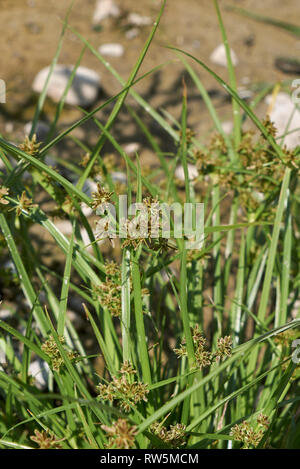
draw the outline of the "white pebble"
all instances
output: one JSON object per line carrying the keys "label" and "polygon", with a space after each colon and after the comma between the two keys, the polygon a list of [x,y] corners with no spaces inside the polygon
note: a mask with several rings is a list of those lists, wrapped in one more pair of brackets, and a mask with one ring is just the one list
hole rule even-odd
{"label": "white pebble", "polygon": [[36,387],[41,390],[43,390],[47,389],[48,383],[49,372],[49,368],[48,364],[44,361],[40,359],[37,359],[30,363],[29,368],[29,374],[33,376],[35,380]]}
{"label": "white pebble", "polygon": [[96,6],[93,17],[93,24],[98,24],[100,23],[107,18],[112,17],[118,17],[120,14],[120,10],[113,0],[98,0]]}
{"label": "white pebble", "polygon": [[[210,61],[215,64],[220,66],[227,67],[227,61],[226,50],[224,44],[220,44],[212,53],[210,57]],[[232,62],[234,66],[238,65],[238,60],[237,56],[233,50],[231,48],[231,56]]]}
{"label": "white pebble", "polygon": [[124,148],[125,153],[127,153],[127,155],[132,156],[136,154],[136,152],[139,152],[141,147],[139,143],[137,142],[134,142],[124,145],[123,149]]}
{"label": "white pebble", "polygon": [[[77,106],[87,107],[93,104],[97,99],[100,86],[100,76],[96,72],[85,67],[80,66],[76,71],[72,84],[68,92],[65,100],[66,104]],[[47,94],[53,101],[58,102],[60,101],[67,85],[74,67],[71,65],[56,65],[54,69],[48,84]],[[36,76],[33,83],[33,90],[37,93],[41,93],[45,84],[49,73],[50,67],[46,67],[39,72]]]}
{"label": "white pebble", "polygon": [[[192,181],[198,177],[198,171],[195,165],[188,164],[188,171],[189,179]],[[182,165],[181,165],[176,168],[175,173],[176,178],[180,180],[181,181],[185,181],[185,179],[184,170]]]}
{"label": "white pebble", "polygon": [[[266,104],[271,108],[270,117],[271,121],[275,124],[275,126],[278,130],[278,137],[281,137],[286,131],[287,126],[289,126],[287,131],[289,132],[294,131],[284,137],[283,143],[287,146],[288,149],[292,149],[300,145],[300,111],[296,107],[289,94],[283,92],[278,94],[274,103],[272,95],[268,95],[265,100]],[[281,143],[281,139],[277,139],[278,143]]]}
{"label": "white pebble", "polygon": [[147,16],[143,16],[136,13],[130,13],[128,16],[127,20],[130,25],[134,26],[138,26],[138,27],[150,25],[152,23],[152,19],[151,18]]}
{"label": "white pebble", "polygon": [[125,35],[126,39],[130,40],[134,39],[138,36],[140,32],[138,28],[134,27],[135,28],[131,28],[127,31],[126,31]]}
{"label": "white pebble", "polygon": [[224,132],[225,132],[226,135],[230,135],[232,133],[234,126],[232,121],[226,121],[222,123],[222,127]]}
{"label": "white pebble", "polygon": [[98,50],[99,50],[100,54],[103,55],[113,57],[119,57],[123,56],[124,52],[124,48],[121,44],[115,43],[108,43],[100,46]]}

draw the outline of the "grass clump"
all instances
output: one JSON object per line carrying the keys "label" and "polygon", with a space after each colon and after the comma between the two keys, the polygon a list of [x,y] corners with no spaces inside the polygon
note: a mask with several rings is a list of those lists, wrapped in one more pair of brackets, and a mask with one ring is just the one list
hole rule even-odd
{"label": "grass clump", "polygon": [[[0,448],[118,449],[177,448],[298,448],[300,443],[299,392],[299,363],[296,354],[299,335],[299,231],[299,148],[287,151],[270,119],[260,120],[250,106],[237,95],[235,73],[228,53],[229,85],[197,58],[177,49],[173,50],[196,85],[212,118],[212,139],[203,138],[188,128],[188,88],[184,82],[180,97],[182,105],[179,120],[155,109],[136,91],[134,85],[154,71],[136,78],[163,14],[163,6],[127,83],[77,31],[71,30],[121,84],[120,92],[92,111],[84,111],[80,120],[40,146],[34,134],[19,146],[0,138],[0,156],[3,162],[0,186],[0,255],[2,259],[11,258],[13,273],[6,267],[1,278],[5,294],[1,308],[17,297],[8,320],[0,319],[0,350],[5,357],[0,366]],[[196,239],[176,236],[176,217],[171,217],[168,237],[163,236],[163,216],[159,222],[156,237],[151,237],[149,218],[157,216],[161,203],[179,208],[194,203],[204,204],[204,241],[198,249],[188,250],[185,243]],[[147,140],[158,162],[151,171],[144,171],[140,155],[127,156],[114,132],[114,126],[129,94],[136,104],[126,109]],[[234,129],[231,136],[224,133],[216,110],[193,65],[203,67],[232,98]],[[55,151],[58,144],[72,137],[72,131],[91,119],[99,129],[99,139],[92,149],[89,142],[74,140],[85,154],[75,162],[72,157],[66,162]],[[147,211],[122,217],[118,180],[114,182],[112,158],[104,152],[108,141],[113,148],[114,157],[124,169],[126,181],[122,188],[129,202],[144,203]],[[171,144],[167,153],[142,119],[147,114]],[[129,237],[114,238],[109,231],[112,210],[121,215],[115,223],[128,229]],[[36,228],[51,240],[51,249],[55,254],[52,264],[36,239]],[[75,301],[80,311],[81,327],[69,315],[69,305]],[[224,44],[229,48],[219,6],[214,1]],[[41,363],[48,371],[44,381],[39,380],[42,368],[32,376],[32,364]],[[57,223],[58,215],[72,227],[68,234],[63,234]],[[97,112],[110,105],[111,112],[103,125]],[[42,113],[46,88],[40,98],[34,121]],[[184,181],[178,182],[174,174],[178,165],[183,169]],[[55,156],[57,168],[45,164],[46,155]],[[84,188],[91,181],[97,184],[90,197]],[[189,167],[193,163],[199,172],[195,178],[190,177]],[[60,102],[52,131],[59,124]],[[244,130],[250,122],[254,131]],[[41,194],[45,195],[47,203],[41,201]]]}

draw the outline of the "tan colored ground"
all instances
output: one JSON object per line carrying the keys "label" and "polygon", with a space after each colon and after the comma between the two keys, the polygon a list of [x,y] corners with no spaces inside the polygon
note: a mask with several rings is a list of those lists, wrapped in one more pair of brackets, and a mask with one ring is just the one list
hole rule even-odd
{"label": "tan colored ground", "polygon": [[[0,77],[7,82],[7,105],[0,108],[0,130],[5,133],[4,122],[14,122],[15,127],[31,118],[33,107],[31,85],[35,75],[43,67],[49,64],[54,55],[61,31],[63,18],[70,2],[65,0],[0,0],[0,26],[1,30],[0,53]],[[182,48],[209,64],[209,57],[213,49],[222,41],[212,0],[167,0],[167,5],[159,31],[153,43],[143,66],[144,72],[156,65],[175,58],[174,53],[162,46],[172,44]],[[264,82],[274,82],[287,78],[282,74],[274,68],[274,57],[287,55],[297,57],[300,52],[300,42],[290,35],[271,26],[264,25],[228,12],[223,8],[225,21],[231,45],[238,55],[240,62],[237,68],[238,81],[241,85],[245,79],[249,79],[251,83]],[[130,40],[126,39],[122,27],[110,21],[105,22],[102,32],[94,31],[92,27],[92,17],[96,0],[76,0],[70,18],[70,24],[88,39],[97,48],[103,42],[121,42],[127,51],[121,59],[111,59],[111,63],[124,78],[128,77],[131,69],[147,36],[150,27],[145,27],[137,38]],[[148,78],[137,87],[155,106],[162,105],[178,117],[181,88],[182,66],[178,62],[166,66],[160,73]],[[300,16],[300,4],[298,0],[266,0],[262,2],[258,0],[220,1],[221,6],[232,4],[287,21],[296,23]],[[94,69],[101,74],[105,95],[109,96],[121,89],[118,84],[91,53],[86,51],[82,64]],[[135,12],[151,16],[154,20],[160,5],[160,0],[117,0],[124,12]],[[207,130],[206,113],[195,89],[190,86],[190,122],[197,131]],[[70,30],[66,36],[59,63],[75,63],[80,53],[82,45]],[[207,88],[215,96],[214,101],[224,119],[230,117],[230,110],[223,94],[214,94],[217,88],[212,78],[205,72],[199,69],[200,76]],[[62,119],[66,122],[71,122],[79,113],[67,112]],[[212,67],[226,79],[227,71],[217,66]]]}

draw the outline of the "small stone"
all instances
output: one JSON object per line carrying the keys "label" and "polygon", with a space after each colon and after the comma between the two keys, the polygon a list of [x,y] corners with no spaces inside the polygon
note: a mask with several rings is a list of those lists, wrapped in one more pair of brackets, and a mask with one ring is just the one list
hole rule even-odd
{"label": "small stone", "polygon": [[226,135],[230,135],[232,133],[234,126],[232,121],[226,121],[222,123],[222,127],[224,132],[225,132]]}
{"label": "small stone", "polygon": [[119,57],[123,56],[124,52],[124,48],[121,44],[115,43],[107,43],[109,44],[104,44],[100,46],[98,50],[99,50],[100,54],[107,56],[114,57]]}
{"label": "small stone", "polygon": [[300,300],[296,300],[293,306],[293,308],[291,312],[291,315],[292,319],[297,319],[299,317],[300,307]]}
{"label": "small stone", "polygon": [[[220,66],[227,67],[227,63],[226,50],[224,44],[220,44],[212,53],[210,57],[210,61],[215,64]],[[231,48],[231,56],[232,62],[234,66],[238,65],[238,60],[237,56],[233,50]]]}
{"label": "small stone", "polygon": [[91,241],[88,233],[85,228],[81,228],[80,230],[80,234],[82,239],[82,242],[85,248],[86,249],[91,252],[92,252],[93,248],[92,244],[91,246]]}
{"label": "small stone", "polygon": [[10,319],[13,315],[13,313],[8,309],[1,309],[0,312],[0,319],[4,321],[6,321]]}
{"label": "small stone", "polygon": [[[198,171],[195,165],[189,164],[188,165],[188,171],[189,179],[192,181],[198,177]],[[175,171],[175,177],[181,181],[185,181],[184,170],[182,165],[181,165],[177,167]]]}
{"label": "small stone", "polygon": [[[41,142],[45,140],[47,136],[50,129],[50,127],[47,123],[42,121],[38,121],[35,128],[34,133],[35,133],[37,137],[37,141]],[[24,132],[26,136],[29,136],[32,126],[32,122],[29,122],[25,124],[24,128]]]}
{"label": "small stone", "polygon": [[72,225],[70,221],[66,220],[59,220],[54,223],[56,227],[62,234],[67,235],[71,235],[72,233]]}
{"label": "small stone", "polygon": [[5,125],[5,132],[8,133],[12,133],[14,129],[14,125],[13,122],[7,122]]}
{"label": "small stone", "polygon": [[[87,179],[83,187],[83,192],[90,198],[92,198],[92,193],[97,191],[97,183],[94,181],[90,179]],[[81,207],[82,211],[85,216],[85,217],[89,217],[94,212],[92,208],[86,204],[82,202]]]}
{"label": "small stone", "polygon": [[127,31],[126,31],[125,35],[126,39],[131,40],[135,38],[139,35],[140,32],[138,28],[132,28]]}
{"label": "small stone", "polygon": [[[100,77],[96,72],[85,67],[80,66],[76,71],[72,84],[68,92],[65,100],[66,104],[77,106],[87,107],[93,104],[97,99],[100,86]],[[56,65],[54,69],[48,84],[47,94],[53,101],[58,102],[61,100],[71,74],[74,67],[71,65]],[[46,67],[39,72],[35,78],[33,84],[33,90],[37,93],[41,93],[49,73],[50,67]]]}
{"label": "small stone", "polygon": [[249,89],[245,87],[239,87],[237,91],[238,91],[238,94],[241,99],[251,99],[253,96],[253,92]]}
{"label": "small stone", "polygon": [[152,23],[152,19],[151,18],[147,16],[143,16],[136,13],[130,13],[127,18],[127,20],[128,24],[132,26],[136,26],[140,27],[149,25]]}
{"label": "small stone", "polygon": [[11,259],[10,259],[6,261],[3,266],[4,268],[5,269],[9,270],[13,275],[16,274],[17,274],[17,270],[15,265]]}
{"label": "small stone", "polygon": [[132,156],[136,154],[136,153],[140,151],[140,147],[141,147],[139,143],[137,142],[132,142],[127,144],[123,146],[125,152],[128,156]]}
{"label": "small stone", "polygon": [[30,363],[29,368],[29,374],[35,379],[35,383],[36,387],[40,390],[43,390],[47,389],[48,385],[49,372],[49,368],[48,364],[44,361],[40,359],[37,359]]}
{"label": "small stone", "polygon": [[[265,102],[271,107],[271,112],[269,113],[271,121],[273,122],[278,131],[277,137],[281,137],[287,132],[289,134],[284,137],[283,144],[287,146],[288,149],[292,149],[300,145],[300,111],[296,107],[290,95],[286,93],[278,93],[274,105],[273,102],[273,96],[269,95],[265,98]],[[281,143],[281,139],[277,138],[277,142]]]}
{"label": "small stone", "polygon": [[110,17],[118,18],[116,17],[120,16],[120,10],[113,0],[98,0],[95,10],[93,18],[93,24],[98,24],[102,22],[104,20]]}
{"label": "small stone", "polygon": [[83,192],[90,198],[92,198],[92,194],[97,191],[97,183],[94,181],[90,179],[87,179],[83,187]]}
{"label": "small stone", "polygon": [[117,182],[123,184],[127,184],[127,177],[125,173],[121,172],[112,172],[111,176],[113,181],[113,182]]}

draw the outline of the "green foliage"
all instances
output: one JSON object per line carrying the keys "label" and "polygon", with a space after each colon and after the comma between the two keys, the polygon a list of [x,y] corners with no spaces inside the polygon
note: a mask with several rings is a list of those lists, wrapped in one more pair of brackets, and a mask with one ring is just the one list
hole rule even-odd
{"label": "green foliage", "polygon": [[[261,122],[250,106],[237,95],[235,73],[228,54],[229,85],[198,59],[177,49],[173,50],[181,60],[197,87],[211,115],[214,133],[210,140],[200,142],[188,127],[188,88],[183,84],[181,121],[173,127],[168,118],[151,107],[134,88],[135,83],[152,73],[136,78],[157,29],[164,7],[164,1],[158,18],[126,83],[85,38],[73,30],[85,47],[92,52],[120,83],[121,91],[98,108],[84,114],[80,120],[55,138],[51,136],[57,126],[64,102],[59,103],[48,142],[42,147],[35,141],[34,128],[45,101],[46,87],[39,100],[31,136],[18,147],[0,138],[0,155],[6,169],[1,171],[0,203],[1,257],[10,255],[17,273],[1,269],[1,283],[15,295],[22,296],[23,306],[7,320],[0,320],[0,350],[6,354],[6,364],[0,364],[0,448],[229,448],[300,448],[299,395],[299,364],[291,360],[300,326],[299,309],[295,311],[300,288],[299,213],[299,153],[288,151],[277,142],[275,126],[267,119]],[[129,200],[168,203],[200,202],[205,204],[205,243],[201,250],[186,251],[184,240],[170,236],[166,243],[145,238],[123,242],[113,239],[109,256],[95,237],[93,222],[83,214],[83,203],[95,210],[102,202],[110,202],[117,208],[120,188],[111,176],[114,163],[106,158],[103,149],[108,140],[127,169],[127,186],[122,188]],[[81,162],[69,164],[69,168],[79,180],[76,186],[43,159],[76,128],[92,119],[100,131],[99,141],[90,152],[85,141],[79,144],[87,153]],[[131,159],[122,148],[114,131],[115,123],[129,93],[137,105],[126,108],[157,155],[160,166],[150,173],[140,164],[139,155]],[[225,135],[216,111],[194,68],[196,64],[206,70],[231,95],[234,119],[233,135]],[[31,235],[32,226],[45,231],[55,244],[62,266],[58,269],[46,264]],[[89,354],[84,335],[75,328],[67,313],[69,300],[74,294],[81,299],[85,327],[97,353]],[[72,223],[72,233],[69,237],[62,234],[53,221],[53,210],[41,207],[38,196],[43,189],[55,207],[55,213]],[[143,120],[144,110],[174,144],[166,155]],[[30,362],[38,358],[50,368],[46,389],[41,390],[29,370]],[[102,181],[90,198],[83,190],[85,181],[101,173]],[[97,119],[96,112],[116,101],[105,125]],[[228,53],[228,43],[219,6],[214,1],[222,35]],[[250,119],[259,131],[253,134],[243,130],[244,119]],[[184,183],[177,182],[174,173],[178,163],[183,166]],[[188,166],[192,162],[198,167],[198,177],[191,182]],[[67,18],[53,64],[57,61],[68,24]],[[88,246],[82,241],[81,228],[85,228],[89,237]]]}

